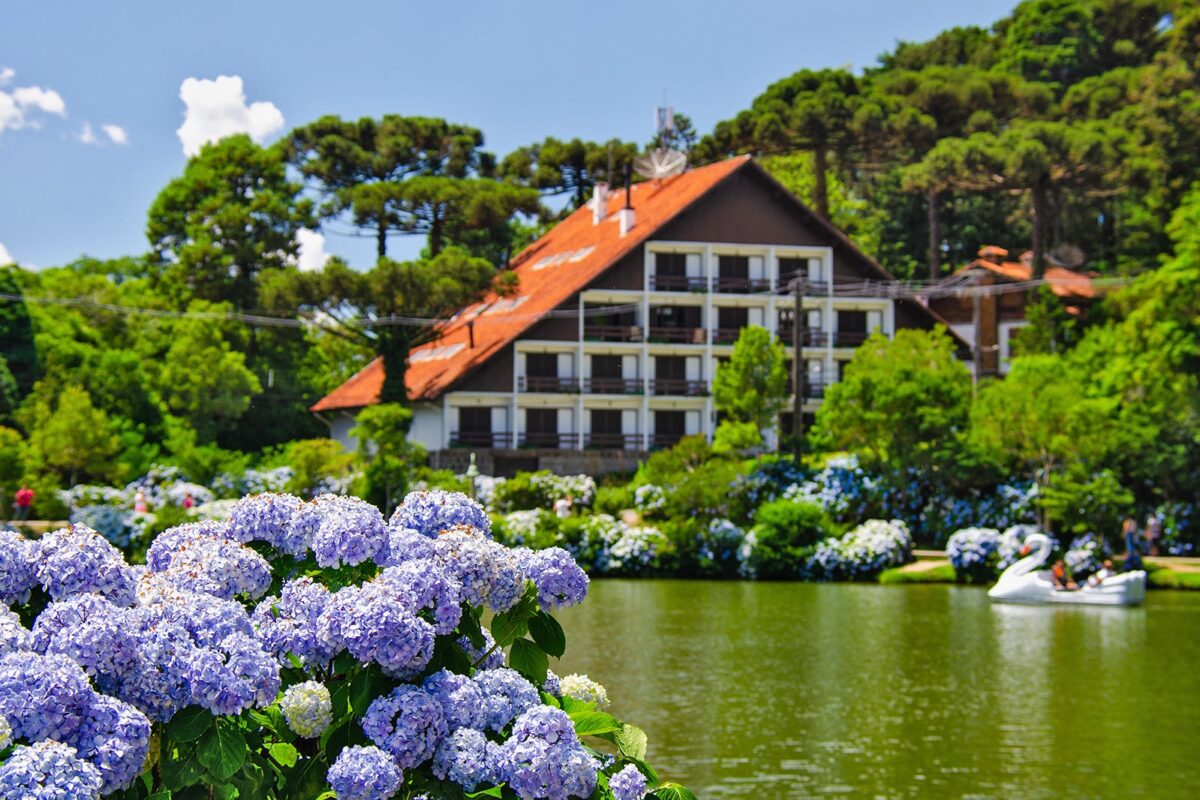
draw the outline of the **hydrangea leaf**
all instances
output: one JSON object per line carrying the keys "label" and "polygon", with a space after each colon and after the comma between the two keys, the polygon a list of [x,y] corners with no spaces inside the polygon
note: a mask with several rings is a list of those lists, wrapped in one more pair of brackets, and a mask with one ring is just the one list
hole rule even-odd
{"label": "hydrangea leaf", "polygon": [[554,617],[544,612],[539,612],[528,621],[529,632],[537,645],[550,656],[561,658],[565,652],[566,642],[565,634],[561,626]]}
{"label": "hydrangea leaf", "polygon": [[637,727],[629,724],[624,724],[623,728],[616,734],[616,742],[621,753],[624,757],[641,760],[645,758],[648,744],[648,738],[644,731]]}
{"label": "hydrangea leaf", "polygon": [[298,752],[295,746],[287,743],[277,743],[270,746],[269,750],[271,757],[281,764],[288,767],[294,766],[298,758]]}
{"label": "hydrangea leaf", "polygon": [[171,740],[177,742],[188,742],[197,740],[205,733],[213,722],[213,717],[207,710],[194,706],[190,706],[177,712],[167,725],[167,733]]}
{"label": "hydrangea leaf", "polygon": [[197,750],[197,757],[208,772],[222,781],[228,781],[241,767],[245,760],[248,747],[244,737],[234,724],[217,724],[209,729],[200,740]]}
{"label": "hydrangea leaf", "polygon": [[604,712],[591,711],[570,715],[577,734],[581,737],[588,735],[597,735],[618,732],[622,730],[621,724],[617,722],[615,718]]}
{"label": "hydrangea leaf", "polygon": [[532,682],[536,687],[545,683],[549,667],[549,662],[547,654],[533,642],[527,639],[521,638],[513,642],[509,658],[510,664],[513,669],[521,673]]}
{"label": "hydrangea leaf", "polygon": [[666,783],[653,792],[650,796],[659,800],[696,800],[695,795],[686,788],[680,785],[672,783]]}

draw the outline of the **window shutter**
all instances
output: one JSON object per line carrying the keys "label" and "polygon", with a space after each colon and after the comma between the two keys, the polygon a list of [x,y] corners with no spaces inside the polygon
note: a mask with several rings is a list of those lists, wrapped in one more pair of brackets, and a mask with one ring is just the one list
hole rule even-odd
{"label": "window shutter", "polygon": [[508,421],[508,409],[504,407],[492,407],[491,412],[492,432],[509,432]]}
{"label": "window shutter", "polygon": [[697,381],[701,379],[700,368],[700,357],[687,357],[686,362],[685,371],[686,379],[690,381]]}
{"label": "window shutter", "polygon": [[750,308],[748,315],[748,324],[761,327],[764,326],[764,318],[765,310],[762,308]]}
{"label": "window shutter", "polygon": [[686,255],[685,265],[686,275],[689,277],[699,277],[702,275],[701,260],[701,255],[693,253]]}
{"label": "window shutter", "polygon": [[881,311],[875,310],[867,312],[867,326],[868,332],[873,332],[882,330],[883,315]]}
{"label": "window shutter", "polygon": [[622,377],[627,380],[638,379],[638,357],[635,355],[626,355],[622,357]]}
{"label": "window shutter", "polygon": [[697,410],[690,410],[686,412],[685,421],[685,435],[693,435],[700,432],[700,427],[701,413]]}
{"label": "window shutter", "polygon": [[815,330],[820,330],[822,327],[822,315],[820,309],[812,309],[807,312],[808,318],[808,328]]}
{"label": "window shutter", "polygon": [[558,377],[568,378],[574,376],[573,365],[573,356],[568,353],[560,353],[557,357]]}
{"label": "window shutter", "polygon": [[638,433],[638,418],[639,414],[636,409],[624,409],[621,413],[621,419],[622,433],[628,435]]}
{"label": "window shutter", "polygon": [[760,280],[766,278],[765,269],[765,260],[763,256],[749,256],[749,278],[753,280],[758,279]]}

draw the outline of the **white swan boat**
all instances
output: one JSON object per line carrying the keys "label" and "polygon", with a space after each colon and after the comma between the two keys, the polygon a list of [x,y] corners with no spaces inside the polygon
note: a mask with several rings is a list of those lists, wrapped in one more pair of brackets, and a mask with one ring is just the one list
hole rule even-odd
{"label": "white swan boat", "polygon": [[1097,585],[1084,584],[1077,590],[1056,589],[1049,570],[1038,568],[1045,565],[1054,547],[1049,537],[1035,533],[1026,538],[1025,545],[1032,552],[1006,569],[988,593],[989,597],[997,601],[1034,604],[1135,605],[1145,601],[1145,572],[1140,570],[1122,573],[1105,578]]}

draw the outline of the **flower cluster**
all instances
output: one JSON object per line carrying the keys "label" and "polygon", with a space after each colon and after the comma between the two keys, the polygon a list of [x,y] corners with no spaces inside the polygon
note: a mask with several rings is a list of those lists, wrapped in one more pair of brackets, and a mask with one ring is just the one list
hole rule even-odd
{"label": "flower cluster", "polygon": [[1076,580],[1081,580],[1100,569],[1102,565],[1103,555],[1102,543],[1093,534],[1086,534],[1072,540],[1064,556],[1064,561],[1072,576]]}
{"label": "flower cluster", "polygon": [[436,537],[445,531],[464,526],[480,531],[490,537],[491,525],[486,513],[480,505],[463,494],[434,490],[411,492],[389,520],[389,526],[394,529],[412,530],[428,537]]}
{"label": "flower cluster", "polygon": [[964,528],[951,535],[946,544],[947,555],[956,573],[965,580],[990,581],[1019,558],[1019,552],[1024,540],[1029,533],[1037,531],[1033,526],[1012,526],[1003,532],[990,528]]}
{"label": "flower cluster", "polygon": [[575,507],[590,507],[594,501],[596,490],[596,484],[592,477],[582,474],[570,476],[562,476],[547,472],[539,472],[530,475],[530,483],[534,489],[541,492],[548,498],[556,499],[569,497]]}
{"label": "flower cluster", "polygon": [[300,736],[306,738],[315,738],[320,736],[332,722],[332,704],[329,690],[321,683],[314,681],[306,681],[288,688],[280,701],[280,708],[290,727]]}
{"label": "flower cluster", "polygon": [[134,579],[120,551],[95,531],[83,525],[76,525],[46,534],[40,542],[36,570],[37,580],[52,599],[64,599],[76,594],[93,592],[107,596],[119,605],[131,605],[134,597]]}
{"label": "flower cluster", "polygon": [[642,513],[647,514],[660,510],[664,507],[666,500],[666,494],[661,487],[651,484],[645,484],[636,488],[634,495],[635,508]]}
{"label": "flower cluster", "polygon": [[570,697],[579,701],[592,703],[602,710],[609,706],[609,701],[605,687],[587,676],[580,674],[573,674],[562,677],[559,681],[561,696]]}
{"label": "flower cluster", "polygon": [[388,800],[396,795],[402,783],[402,773],[387,753],[376,747],[368,746],[350,746],[343,750],[327,773],[327,780],[339,800]]}
{"label": "flower cluster", "polygon": [[586,595],[589,583],[588,577],[565,549],[555,547],[538,551],[523,550],[518,552],[518,560],[526,575],[533,580],[538,590],[539,607],[545,611],[580,604]]}
{"label": "flower cluster", "polygon": [[0,601],[7,605],[22,604],[28,601],[31,589],[39,583],[37,566],[40,555],[40,545],[36,542],[25,539],[21,534],[11,530],[0,530]]}
{"label": "flower cluster", "polygon": [[902,521],[868,520],[838,539],[827,539],[817,545],[807,564],[808,575],[817,580],[863,580],[873,578],[885,569],[902,565],[911,559],[912,539],[907,527]]}
{"label": "flower cluster", "polygon": [[637,767],[631,764],[612,776],[609,781],[609,787],[613,794],[614,800],[640,800],[647,794],[647,781],[645,776],[639,771]]}

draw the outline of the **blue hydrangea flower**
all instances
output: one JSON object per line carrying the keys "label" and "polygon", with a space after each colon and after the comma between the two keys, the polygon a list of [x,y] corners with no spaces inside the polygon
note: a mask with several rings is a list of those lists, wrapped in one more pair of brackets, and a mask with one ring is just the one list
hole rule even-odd
{"label": "blue hydrangea flower", "polygon": [[551,744],[562,742],[578,742],[573,723],[568,715],[560,709],[544,705],[535,705],[522,713],[513,724],[512,737],[519,740],[538,739]]}
{"label": "blue hydrangea flower", "polygon": [[23,627],[17,614],[7,607],[0,607],[0,656],[13,652],[28,650],[32,647],[31,633]]}
{"label": "blue hydrangea flower", "polygon": [[99,595],[87,594],[52,603],[38,616],[33,628],[31,644],[37,652],[45,654],[60,654],[68,656],[85,669],[101,691],[112,693],[115,689],[120,676],[133,668],[137,658],[137,638],[128,623],[126,610],[117,607]]}
{"label": "blue hydrangea flower", "polygon": [[327,772],[327,780],[339,800],[390,800],[399,790],[402,783],[402,772],[388,755],[377,747],[349,746],[342,751]]}
{"label": "blue hydrangea flower", "polygon": [[461,728],[482,728],[486,721],[483,711],[483,698],[477,685],[470,677],[450,672],[444,669],[426,678],[422,687],[441,704],[450,730]]}
{"label": "blue hydrangea flower", "polygon": [[301,577],[284,584],[278,597],[273,596],[265,599],[257,606],[253,615],[253,622],[260,639],[269,651],[282,660],[289,652],[311,665],[325,665],[340,651],[341,647],[327,644],[319,635],[319,621],[333,595],[326,587],[309,577]]}
{"label": "blue hydrangea flower", "polygon": [[520,562],[511,550],[496,542],[490,540],[488,549],[493,560],[495,571],[495,576],[487,596],[486,603],[489,608],[498,613],[503,613],[516,605],[524,592],[528,579]]}
{"label": "blue hydrangea flower", "polygon": [[414,768],[429,760],[442,740],[448,735],[448,726],[442,706],[436,699],[416,686],[400,685],[389,694],[378,697],[371,704],[361,722],[364,732],[374,743],[388,752],[402,769]]}
{"label": "blue hydrangea flower", "polygon": [[5,764],[0,765],[0,800],[92,800],[99,797],[104,782],[100,770],[95,766],[79,758],[74,748],[57,741],[42,741],[30,746],[19,746]]}
{"label": "blue hydrangea flower", "polygon": [[290,494],[264,493],[245,497],[236,502],[231,512],[229,523],[230,537],[240,542],[259,541],[266,542],[282,552],[300,556],[307,550],[308,542],[303,531],[293,530],[292,521],[301,504],[300,499]]}
{"label": "blue hydrangea flower", "polygon": [[83,715],[80,726],[68,743],[77,749],[79,757],[98,767],[103,780],[101,794],[107,794],[128,788],[140,773],[148,755],[151,730],[151,723],[144,714],[132,706],[115,698],[104,695],[96,695]]}
{"label": "blue hydrangea flower", "polygon": [[595,789],[599,766],[595,759],[577,742],[566,741],[552,744],[538,738],[522,739],[513,736],[499,750],[498,774],[522,800],[562,800],[589,797]]}
{"label": "blue hydrangea flower", "polygon": [[28,601],[30,590],[40,582],[37,573],[37,565],[40,555],[39,543],[26,539],[19,533],[9,530],[0,530],[0,602],[6,605],[23,604]]}
{"label": "blue hydrangea flower", "polygon": [[5,717],[0,716],[0,750],[6,749],[12,742],[12,736],[13,732],[11,726]]}
{"label": "blue hydrangea flower", "polygon": [[355,565],[374,558],[389,545],[387,526],[377,507],[358,498],[323,495],[304,507],[297,516],[305,521],[297,524],[313,531],[311,546],[318,564],[323,567],[336,567],[342,564]]}
{"label": "blue hydrangea flower", "polygon": [[345,648],[362,663],[375,661],[392,677],[409,677],[422,671],[433,655],[435,634],[432,625],[416,616],[411,609],[417,605],[414,596],[404,587],[394,582],[376,580],[359,587],[346,587],[336,593],[318,621],[319,635],[324,646],[335,649]]}
{"label": "blue hydrangea flower", "polygon": [[461,596],[464,601],[474,605],[482,605],[488,601],[499,576],[499,572],[493,542],[471,529],[459,528],[441,535],[434,542],[436,558],[458,581],[461,586]]}
{"label": "blue hydrangea flower", "polygon": [[534,582],[538,589],[538,599],[540,608],[545,611],[576,605],[582,602],[588,592],[589,578],[565,549],[553,547],[544,550],[534,551],[523,549],[517,551],[517,556],[525,572]]}
{"label": "blue hydrangea flower", "polygon": [[630,764],[609,779],[609,788],[612,792],[615,800],[641,800],[647,794],[647,779],[636,766]]}
{"label": "blue hydrangea flower", "polygon": [[271,582],[271,569],[269,563],[252,549],[239,542],[200,537],[178,545],[170,554],[159,553],[159,560],[169,562],[161,572],[170,582],[183,589],[230,600],[242,594],[254,600],[264,594]]}
{"label": "blue hydrangea flower", "polygon": [[468,792],[474,791],[479,784],[493,782],[494,765],[489,762],[489,754],[488,741],[482,732],[468,728],[460,728],[455,731],[440,744],[433,757],[432,770],[435,776],[442,780],[448,780],[460,786]]}
{"label": "blue hydrangea flower", "polygon": [[475,648],[465,635],[460,637],[457,641],[458,645],[462,647],[475,668],[480,671],[497,669],[505,666],[504,653],[500,648],[495,648],[495,641],[487,628],[482,628],[484,643],[481,648]]}
{"label": "blue hydrangea flower", "polygon": [[542,691],[556,697],[561,697],[562,693],[560,679],[552,670],[548,670],[546,680],[542,686]]}
{"label": "blue hydrangea flower", "polygon": [[120,551],[97,532],[83,525],[77,524],[50,533],[42,537],[37,571],[38,580],[53,600],[60,600],[76,594],[93,592],[107,596],[115,603],[122,606],[132,605],[134,601],[134,584]]}
{"label": "blue hydrangea flower", "polygon": [[317,738],[332,724],[332,709],[330,692],[324,685],[315,681],[307,681],[290,687],[285,692],[280,702],[282,712],[290,727],[300,736],[306,738]]}
{"label": "blue hydrangea flower", "polygon": [[248,708],[265,706],[274,701],[280,685],[279,662],[264,650],[257,640],[242,633],[235,633],[228,636],[216,646],[195,648],[185,668],[184,675],[190,690],[191,701],[215,714],[237,714]]}
{"label": "blue hydrangea flower", "polygon": [[165,722],[190,701],[190,691],[186,676],[189,662],[196,647],[188,631],[179,623],[164,619],[159,615],[147,615],[142,618],[147,625],[138,633],[138,657],[133,669],[121,676],[117,696],[141,710],[153,720]]}
{"label": "blue hydrangea flower", "polygon": [[19,652],[0,657],[0,714],[7,719],[17,738],[32,741],[47,739],[65,740],[79,728],[81,714],[96,694],[80,666],[68,657],[56,654],[44,656],[33,652]]}
{"label": "blue hydrangea flower", "polygon": [[384,567],[391,566],[398,566],[408,561],[422,559],[432,559],[434,555],[434,548],[431,539],[414,530],[389,525],[388,534],[388,546],[376,556],[377,563]]}
{"label": "blue hydrangea flower", "polygon": [[166,529],[157,535],[148,547],[146,554],[146,563],[150,570],[156,572],[164,572],[170,567],[172,555],[177,551],[198,540],[232,540],[232,535],[227,522],[204,521],[183,524]]}
{"label": "blue hydrangea flower", "polygon": [[482,507],[463,493],[447,492],[440,490],[422,490],[409,493],[394,513],[388,525],[394,529],[410,529],[428,537],[436,537],[444,531],[460,526],[475,528],[488,537],[492,536],[490,520]]}
{"label": "blue hydrangea flower", "polygon": [[483,697],[484,728],[499,732],[515,718],[530,708],[540,704],[541,700],[537,689],[521,675],[512,669],[502,667],[477,673],[473,678]]}
{"label": "blue hydrangea flower", "polygon": [[413,596],[415,604],[411,610],[416,613],[422,610],[431,610],[436,633],[442,635],[452,633],[461,619],[461,587],[456,577],[443,567],[442,563],[429,559],[405,561],[400,566],[384,568],[376,580],[383,582],[394,582],[406,588]]}

